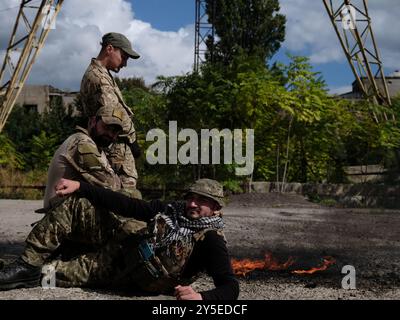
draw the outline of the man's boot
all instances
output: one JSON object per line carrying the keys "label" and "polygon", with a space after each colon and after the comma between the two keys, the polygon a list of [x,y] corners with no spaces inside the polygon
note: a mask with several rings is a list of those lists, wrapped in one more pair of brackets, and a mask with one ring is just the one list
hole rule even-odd
{"label": "man's boot", "polygon": [[9,264],[4,266],[0,271],[0,290],[8,290],[18,288],[27,288],[39,286],[41,274],[41,267],[36,267],[29,264],[20,258]]}

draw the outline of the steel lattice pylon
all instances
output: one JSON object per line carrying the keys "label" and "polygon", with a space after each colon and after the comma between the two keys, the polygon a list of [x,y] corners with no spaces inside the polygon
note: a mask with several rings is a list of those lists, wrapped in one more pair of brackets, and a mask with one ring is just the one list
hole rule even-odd
{"label": "steel lattice pylon", "polygon": [[[63,0],[42,0],[40,5],[33,5],[34,0],[22,0],[13,30],[6,51],[3,64],[0,71],[0,132],[1,132],[20,92],[29,74],[33,64],[39,52],[42,48],[49,32],[61,7]],[[19,55],[17,63],[14,66],[13,57]]]}
{"label": "steel lattice pylon", "polygon": [[[383,69],[382,63],[371,25],[371,19],[369,15],[367,0],[323,0],[325,6],[349,63],[360,89],[366,98],[375,104],[391,106],[391,102],[387,84]],[[374,120],[378,121],[376,115]],[[387,120],[386,114],[384,114],[385,119]]]}
{"label": "steel lattice pylon", "polygon": [[[204,0],[196,0],[195,11],[195,41],[194,64],[194,70],[198,71],[200,64],[205,61],[204,54],[206,53],[210,54],[212,61],[212,48],[207,47],[207,39],[210,35],[213,40],[215,36],[215,29],[213,25],[209,23],[207,14],[206,9],[207,2],[211,3],[211,14],[214,15],[215,11],[215,0],[208,1]],[[212,16],[210,21],[214,20]]]}

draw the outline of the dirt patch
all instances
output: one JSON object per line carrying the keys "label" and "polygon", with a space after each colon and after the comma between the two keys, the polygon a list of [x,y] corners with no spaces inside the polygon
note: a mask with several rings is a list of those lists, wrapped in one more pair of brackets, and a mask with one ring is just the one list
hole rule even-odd
{"label": "dirt patch", "polygon": [[295,208],[317,208],[321,206],[308,201],[307,197],[298,194],[292,193],[283,193],[271,192],[269,193],[256,193],[234,194],[229,197],[229,207],[255,207],[274,208],[278,207]]}

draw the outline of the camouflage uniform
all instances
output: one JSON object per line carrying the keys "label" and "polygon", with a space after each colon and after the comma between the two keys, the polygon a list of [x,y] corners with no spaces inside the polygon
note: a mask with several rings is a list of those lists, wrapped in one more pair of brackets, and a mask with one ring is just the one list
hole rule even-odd
{"label": "camouflage uniform", "polygon": [[124,267],[122,249],[123,238],[127,237],[129,233],[138,231],[146,227],[146,223],[132,219],[124,223],[129,224],[128,228],[117,221],[112,214],[100,208],[95,208],[88,200],[79,198],[75,196],[71,196],[47,213],[42,220],[38,222],[27,237],[25,250],[21,257],[25,262],[35,266],[40,266],[48,262],[55,267],[56,272],[57,286],[76,286],[122,284],[117,277],[121,277]]}
{"label": "camouflage uniform", "polygon": [[123,114],[123,131],[118,142],[113,144],[111,148],[106,152],[109,160],[115,172],[120,176],[122,184],[124,188],[135,188],[138,176],[135,165],[135,160],[128,144],[132,144],[136,139],[135,129],[132,121],[133,113],[129,107],[125,103],[121,93],[114,79],[108,70],[100,64],[97,60],[93,58],[82,79],[80,91],[81,99],[85,116],[91,117],[96,114],[97,110],[102,106],[109,107],[114,107],[120,109]]}
{"label": "camouflage uniform", "polygon": [[[26,261],[30,261],[32,265],[41,264],[46,258],[46,254],[40,259],[31,253],[43,251],[43,244],[47,250],[58,247],[57,251],[65,257],[75,256],[89,245],[89,252],[102,246],[119,228],[131,226],[131,231],[135,231],[135,222],[131,219],[121,217],[110,212],[100,214],[101,210],[97,209],[86,200],[78,201],[67,200],[63,202],[64,198],[56,197],[54,187],[60,178],[64,178],[85,181],[90,184],[100,186],[124,193],[130,196],[140,198],[140,194],[122,189],[120,178],[113,170],[104,152],[99,150],[96,144],[85,129],[77,127],[77,132],[69,137],[57,150],[52,160],[48,173],[48,181],[45,195],[44,208],[36,212],[45,212],[46,216],[39,222],[27,240]],[[79,285],[88,268],[90,253],[68,263],[68,268],[75,275],[75,270],[79,270],[80,280],[73,280],[72,284]],[[101,113],[104,122],[104,116],[114,116],[114,111],[107,114]],[[67,267],[60,259],[58,269]],[[62,247],[58,248],[63,239],[67,240]],[[79,234],[82,239],[76,238],[75,234]],[[74,247],[81,248],[77,253]],[[69,234],[73,229],[74,233]],[[111,256],[107,253],[106,257]],[[106,215],[107,219],[103,220]]]}
{"label": "camouflage uniform", "polygon": [[110,164],[104,152],[100,151],[95,143],[89,135],[86,129],[77,127],[77,132],[66,139],[56,152],[51,162],[48,172],[48,180],[45,193],[44,202],[44,207],[47,208],[50,204],[52,197],[54,200],[55,192],[54,188],[59,179],[63,178],[75,180],[84,180],[91,184],[100,186],[117,190],[121,188],[121,183],[119,178],[115,173]]}
{"label": "camouflage uniform", "polygon": [[[205,222],[191,221],[184,217],[185,213],[185,202],[173,202],[165,206],[164,212],[159,212],[149,224],[134,219],[130,219],[121,225],[116,224],[107,210],[93,207],[88,200],[73,195],[68,198],[60,205],[49,212],[33,229],[26,240],[27,246],[21,258],[30,265],[40,266],[49,261],[56,271],[57,286],[113,286],[133,288],[150,292],[171,292],[177,284],[192,283],[195,278],[186,279],[181,277],[183,271],[189,260],[196,242],[204,239],[205,233],[214,229],[220,236],[224,237],[222,231],[223,224],[220,217],[210,218]],[[217,184],[212,184],[206,179],[201,179],[191,187],[189,192],[195,192],[209,197],[222,204],[223,198]],[[190,226],[193,231],[192,235],[176,233],[176,225],[170,223],[176,219],[184,219],[178,230]],[[67,255],[61,248],[64,242],[71,242],[79,250]],[[146,252],[143,247],[149,246],[155,249],[151,255],[146,256]]]}
{"label": "camouflage uniform", "polygon": [[[168,231],[168,227],[165,222],[166,215],[161,213],[156,216],[153,224],[147,226],[146,222],[130,219],[128,227],[116,225],[111,215],[105,210],[93,207],[88,200],[71,196],[56,208],[50,211],[33,229],[26,239],[26,248],[21,258],[31,265],[40,266],[45,263],[54,267],[56,274],[56,285],[60,287],[101,286],[136,289],[149,292],[171,292],[177,284],[192,283],[196,278],[182,279],[181,274],[191,255],[195,242],[203,240],[205,232],[216,229],[210,228],[196,232],[191,242],[176,242],[157,251],[157,254],[148,260],[144,260],[138,248],[143,241],[148,238],[148,231],[154,231],[155,236],[150,239],[148,243],[159,241]],[[169,207],[183,215],[184,206],[183,202],[176,202]],[[63,243],[68,243],[70,249],[75,247],[75,251],[65,251]],[[217,231],[223,236],[222,230]]]}

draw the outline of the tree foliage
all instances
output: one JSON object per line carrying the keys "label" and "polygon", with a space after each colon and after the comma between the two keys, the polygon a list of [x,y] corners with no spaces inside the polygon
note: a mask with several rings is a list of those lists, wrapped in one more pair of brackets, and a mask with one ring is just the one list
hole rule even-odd
{"label": "tree foliage", "polygon": [[[348,165],[385,163],[388,151],[398,147],[399,130],[396,122],[376,123],[371,115],[378,108],[365,102],[354,102],[333,98],[328,95],[326,85],[319,73],[313,71],[306,57],[290,56],[289,65],[276,65],[274,70],[270,70],[244,55],[235,58],[229,67],[222,68],[219,64],[203,64],[200,73],[189,73],[184,76],[163,79],[158,85],[165,94],[166,102],[167,120],[177,120],[179,128],[192,128],[196,130],[218,128],[241,129],[250,128],[255,130],[255,169],[252,178],[258,180],[293,182],[345,182],[343,167]],[[234,176],[231,165],[212,166],[201,167],[200,176],[215,177],[228,183],[243,180]],[[187,169],[186,176],[191,174],[192,179],[199,177],[199,170]]]}
{"label": "tree foliage", "polygon": [[33,164],[33,169],[44,171],[46,171],[54,154],[56,150],[58,145],[58,141],[59,137],[54,133],[46,133],[45,131],[41,131],[38,135],[33,136],[29,143],[31,146],[31,150],[29,156]]}
{"label": "tree foliage", "polygon": [[24,162],[21,154],[17,152],[14,145],[10,139],[5,135],[4,134],[0,134],[0,168],[18,169],[22,169],[24,165]]}
{"label": "tree foliage", "polygon": [[235,56],[244,54],[248,56],[256,56],[263,62],[272,57],[274,53],[278,50],[285,37],[285,26],[286,20],[285,16],[279,13],[280,7],[278,0],[207,0],[206,9],[210,23],[214,25],[218,40],[209,38],[208,45],[212,50],[215,61],[222,61],[226,64],[229,64]]}
{"label": "tree foliage", "polygon": [[37,169],[46,170],[49,164],[55,149],[59,145],[73,132],[76,125],[81,125],[85,122],[78,116],[73,114],[73,105],[68,108],[64,106],[60,97],[51,100],[48,110],[41,114],[34,110],[30,110],[18,105],[14,107],[6,124],[4,132],[7,136],[14,143],[16,153],[21,155],[23,159],[23,169],[28,170]]}

